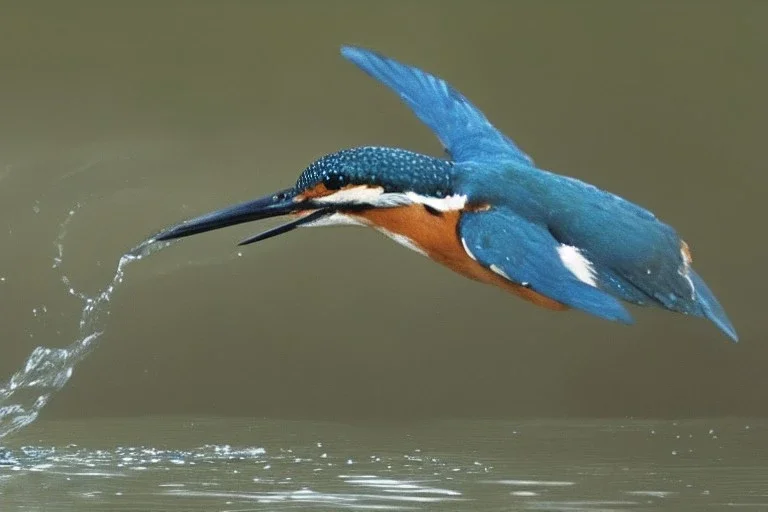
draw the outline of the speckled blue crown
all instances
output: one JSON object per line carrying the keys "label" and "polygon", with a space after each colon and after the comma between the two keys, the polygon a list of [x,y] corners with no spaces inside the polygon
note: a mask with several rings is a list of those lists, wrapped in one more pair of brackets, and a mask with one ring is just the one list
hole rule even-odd
{"label": "speckled blue crown", "polygon": [[307,167],[300,176],[296,185],[296,190],[306,190],[322,183],[329,189],[334,190],[350,185],[359,185],[380,186],[387,192],[413,192],[434,197],[445,197],[452,188],[452,180],[453,162],[400,149],[381,147],[361,147],[343,150],[324,156]]}

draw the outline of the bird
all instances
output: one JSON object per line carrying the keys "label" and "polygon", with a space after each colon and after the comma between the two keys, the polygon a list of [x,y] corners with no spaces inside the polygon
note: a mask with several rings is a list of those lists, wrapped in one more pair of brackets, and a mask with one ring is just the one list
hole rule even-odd
{"label": "bird", "polygon": [[439,157],[399,148],[376,146],[353,147],[324,155],[309,164],[290,188],[193,218],[159,232],[152,241],[167,241],[234,225],[290,214],[293,220],[239,242],[245,245],[269,239],[300,227],[352,225],[372,227],[397,242],[470,279],[506,290],[536,305],[553,311],[576,310],[610,321],[630,324],[634,321],[624,304],[653,307],[710,320],[732,341],[738,341],[736,330],[709,287],[693,268],[690,248],[672,227],[645,208],[578,179],[542,169],[514,141],[498,130],[468,98],[442,78],[369,49],[344,45],[340,55],[392,91],[437,136],[445,152]]}

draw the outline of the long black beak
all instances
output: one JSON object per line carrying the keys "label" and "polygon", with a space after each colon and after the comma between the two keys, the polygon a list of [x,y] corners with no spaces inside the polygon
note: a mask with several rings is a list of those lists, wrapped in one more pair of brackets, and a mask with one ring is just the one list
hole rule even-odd
{"label": "long black beak", "polygon": [[[239,204],[219,210],[182,222],[163,231],[153,237],[155,241],[171,240],[239,224],[294,213],[300,210],[308,210],[307,205],[294,201],[295,193],[291,188],[268,196]],[[256,236],[244,240],[241,245],[258,241],[290,231],[301,225],[315,221],[328,214],[332,213],[330,209],[319,209],[305,216]]]}

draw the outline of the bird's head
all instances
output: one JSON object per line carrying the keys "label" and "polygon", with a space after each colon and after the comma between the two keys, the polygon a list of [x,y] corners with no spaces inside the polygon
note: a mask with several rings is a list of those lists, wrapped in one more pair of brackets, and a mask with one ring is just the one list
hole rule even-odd
{"label": "bird's head", "polygon": [[442,211],[461,208],[467,197],[452,194],[452,162],[398,149],[371,147],[364,147],[340,151],[317,160],[304,170],[294,186],[257,199],[221,209],[183,222],[164,230],[152,238],[158,241],[175,239],[243,223],[291,214],[297,215],[296,219],[273,229],[241,241],[240,245],[252,243],[284,233],[303,225],[319,225],[339,222],[340,218],[361,210],[376,208],[390,208],[420,203],[426,208]]}

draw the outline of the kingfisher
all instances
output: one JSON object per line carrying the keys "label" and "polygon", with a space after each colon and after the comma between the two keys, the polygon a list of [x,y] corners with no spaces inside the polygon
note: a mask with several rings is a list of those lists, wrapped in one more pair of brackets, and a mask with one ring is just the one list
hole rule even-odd
{"label": "kingfisher", "polygon": [[437,76],[362,47],[342,46],[341,55],[393,91],[439,139],[446,153],[440,158],[403,149],[377,146],[355,147],[328,154],[309,164],[292,187],[188,220],[155,234],[154,241],[175,239],[238,224],[291,214],[291,221],[241,241],[240,246],[265,240],[303,226],[355,225],[372,227],[399,243],[468,278],[502,288],[537,305],[555,311],[575,309],[606,320],[629,324],[634,321],[622,302],[653,307],[708,319],[734,341],[738,341],[736,330],[703,279],[693,270],[690,248],[669,225],[644,208],[580,180],[538,168],[530,156],[490,123],[486,116],[459,91]]}

